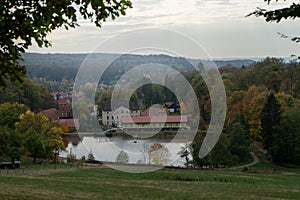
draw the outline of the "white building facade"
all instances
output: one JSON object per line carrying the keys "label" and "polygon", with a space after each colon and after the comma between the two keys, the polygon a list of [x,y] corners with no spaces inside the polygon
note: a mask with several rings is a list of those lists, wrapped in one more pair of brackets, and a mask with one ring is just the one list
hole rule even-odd
{"label": "white building facade", "polygon": [[102,124],[109,127],[115,126],[119,127],[122,126],[122,117],[127,116],[140,116],[140,110],[136,109],[129,109],[123,106],[119,106],[114,112],[110,109],[103,109],[102,112]]}

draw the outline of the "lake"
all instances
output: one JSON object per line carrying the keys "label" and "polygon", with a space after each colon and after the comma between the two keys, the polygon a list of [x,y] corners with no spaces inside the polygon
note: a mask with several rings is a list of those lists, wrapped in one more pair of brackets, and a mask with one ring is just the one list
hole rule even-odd
{"label": "lake", "polygon": [[[66,143],[68,143],[65,151],[60,152],[60,157],[65,157],[69,154],[75,155],[77,159],[79,159],[84,156],[87,158],[88,154],[92,153],[96,160],[107,162],[115,162],[117,157],[122,150],[128,154],[129,159],[128,163],[135,164],[157,164],[157,163],[170,166],[183,166],[185,162],[185,159],[180,157],[177,153],[187,144],[183,141],[177,141],[175,142],[170,139],[125,139],[121,137],[92,136],[92,135],[80,137],[77,135],[73,135],[65,137]],[[155,149],[151,160],[149,153],[148,153],[152,146],[153,150],[153,144],[156,144],[156,147],[160,146],[159,150]]]}

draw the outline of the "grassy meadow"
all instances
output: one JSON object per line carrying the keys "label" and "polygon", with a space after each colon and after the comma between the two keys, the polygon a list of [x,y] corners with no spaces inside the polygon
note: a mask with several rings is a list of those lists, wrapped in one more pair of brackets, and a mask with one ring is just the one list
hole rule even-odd
{"label": "grassy meadow", "polygon": [[259,163],[255,166],[251,167],[248,171],[223,169],[224,170],[206,170],[164,169],[154,172],[139,174],[126,173],[105,167],[96,167],[60,165],[56,167],[52,165],[43,166],[39,165],[26,165],[24,170],[1,170],[0,181],[0,199],[300,199],[300,170],[279,167],[273,168],[273,166],[266,164]]}

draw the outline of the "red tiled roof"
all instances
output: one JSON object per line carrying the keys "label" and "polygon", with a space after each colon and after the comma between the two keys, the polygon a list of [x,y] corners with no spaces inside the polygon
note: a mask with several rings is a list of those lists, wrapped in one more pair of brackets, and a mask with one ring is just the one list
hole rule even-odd
{"label": "red tiled roof", "polygon": [[76,124],[77,126],[79,124],[79,120],[77,119],[59,119],[58,122],[60,124],[65,124],[70,128],[76,128]]}
{"label": "red tiled roof", "polygon": [[70,104],[67,100],[63,99],[58,99],[57,102],[59,104]]}
{"label": "red tiled roof", "polygon": [[51,108],[51,109],[41,111],[40,113],[41,113],[48,117],[52,119],[57,120],[59,119],[58,112],[55,108]]}
{"label": "red tiled roof", "polygon": [[182,116],[178,115],[180,116],[126,116],[122,117],[122,123],[149,123],[153,122],[158,123],[163,123],[167,122],[171,123],[182,122],[187,122],[187,116],[183,115]]}

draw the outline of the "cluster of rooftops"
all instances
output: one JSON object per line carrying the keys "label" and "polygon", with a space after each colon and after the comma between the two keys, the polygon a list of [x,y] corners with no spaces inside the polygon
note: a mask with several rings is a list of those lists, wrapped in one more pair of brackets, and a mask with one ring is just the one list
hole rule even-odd
{"label": "cluster of rooftops", "polygon": [[[113,109],[112,110],[111,105],[105,106],[102,110],[102,117],[100,121],[106,128],[116,127],[124,129],[138,130],[145,129],[170,129],[183,128],[187,127],[188,119],[186,115],[182,113],[183,109],[180,108],[180,104],[172,102],[167,102],[162,105],[156,104],[142,111],[139,107],[131,103],[128,106],[120,104]],[[72,113],[72,108],[70,102],[65,99],[61,98],[56,98],[56,108],[53,108],[41,111],[41,113],[52,119],[57,120],[59,125],[68,127],[69,132],[76,132],[79,125],[79,120],[73,118]]]}

